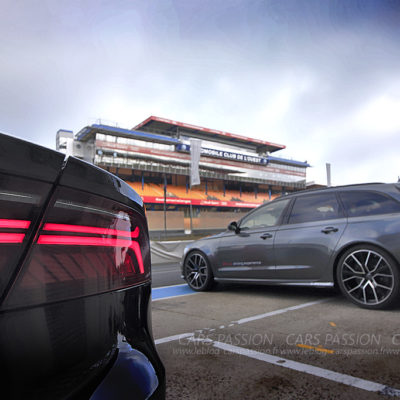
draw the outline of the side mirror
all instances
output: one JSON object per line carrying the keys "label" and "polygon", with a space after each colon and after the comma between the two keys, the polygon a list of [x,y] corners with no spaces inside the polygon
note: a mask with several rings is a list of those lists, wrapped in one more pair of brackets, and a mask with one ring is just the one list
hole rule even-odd
{"label": "side mirror", "polygon": [[237,233],[239,232],[239,228],[237,223],[238,222],[235,221],[231,222],[228,226],[228,230],[233,231],[236,233]]}

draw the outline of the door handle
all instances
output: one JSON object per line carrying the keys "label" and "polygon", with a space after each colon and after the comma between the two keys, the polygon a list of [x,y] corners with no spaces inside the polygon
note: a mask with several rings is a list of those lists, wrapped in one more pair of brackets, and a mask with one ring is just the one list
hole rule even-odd
{"label": "door handle", "polygon": [[267,239],[272,238],[272,234],[268,233],[265,233],[263,234],[259,237],[263,239],[263,240]]}
{"label": "door handle", "polygon": [[338,230],[338,228],[332,227],[327,227],[323,229],[322,228],[321,232],[327,234],[334,232],[337,232]]}

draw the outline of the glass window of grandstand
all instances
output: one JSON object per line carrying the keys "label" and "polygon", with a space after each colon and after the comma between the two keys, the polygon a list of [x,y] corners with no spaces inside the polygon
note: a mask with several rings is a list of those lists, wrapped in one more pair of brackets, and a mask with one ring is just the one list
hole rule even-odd
{"label": "glass window of grandstand", "polygon": [[342,192],[340,196],[349,217],[354,217],[374,215],[394,213],[400,212],[400,204],[396,201],[382,194],[373,192],[363,191],[349,191],[347,192]]}
{"label": "glass window of grandstand", "polygon": [[240,230],[246,230],[276,226],[279,222],[283,212],[290,200],[288,198],[284,200],[278,201],[262,207],[258,209],[243,219],[240,224]]}
{"label": "glass window of grandstand", "polygon": [[298,197],[295,201],[289,220],[290,224],[302,223],[316,221],[328,220],[342,217],[341,209],[336,197],[335,193],[327,193],[325,194],[305,196]]}

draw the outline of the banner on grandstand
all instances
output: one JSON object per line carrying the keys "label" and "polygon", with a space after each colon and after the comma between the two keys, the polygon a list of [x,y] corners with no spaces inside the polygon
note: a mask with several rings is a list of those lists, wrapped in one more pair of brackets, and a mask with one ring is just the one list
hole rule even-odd
{"label": "banner on grandstand", "polygon": [[[172,197],[166,197],[166,204],[175,205],[187,205],[216,207],[245,208],[255,208],[261,205],[263,203],[256,203],[244,202],[232,201],[210,200],[191,199],[187,199]],[[161,204],[165,201],[163,197],[142,196],[144,203],[149,204]]]}
{"label": "banner on grandstand", "polygon": [[[201,147],[201,155],[211,157],[228,159],[229,160],[244,162],[249,163],[268,165],[268,158],[243,154],[220,150]],[[176,144],[176,150],[180,152],[191,152],[191,146],[184,144]]]}
{"label": "banner on grandstand", "polygon": [[199,165],[201,150],[201,140],[191,138],[190,141],[191,166],[190,181],[190,187],[201,184],[200,183]]}

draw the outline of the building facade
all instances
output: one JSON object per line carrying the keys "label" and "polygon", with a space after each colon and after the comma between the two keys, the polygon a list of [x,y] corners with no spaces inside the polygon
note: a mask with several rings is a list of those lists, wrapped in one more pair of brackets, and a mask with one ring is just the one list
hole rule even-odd
{"label": "building facade", "polygon": [[[152,231],[171,230],[208,230],[224,228],[229,221],[237,219],[245,212],[275,198],[283,193],[305,189],[307,162],[284,159],[275,155],[286,146],[265,141],[152,116],[131,129],[124,129],[107,125],[95,124],[83,128],[75,135],[70,131],[58,130],[56,140],[57,150],[81,158],[113,173],[123,179],[141,195],[148,211],[149,225]],[[199,164],[200,184],[190,188],[191,139],[200,140],[201,152]]]}

